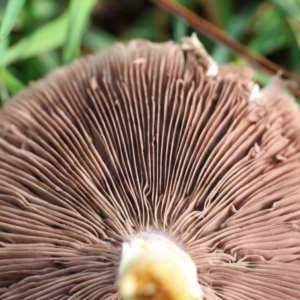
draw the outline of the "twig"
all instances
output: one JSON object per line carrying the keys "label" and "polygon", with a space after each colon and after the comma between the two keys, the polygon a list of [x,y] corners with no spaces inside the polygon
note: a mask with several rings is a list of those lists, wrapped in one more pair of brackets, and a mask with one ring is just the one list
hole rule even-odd
{"label": "twig", "polygon": [[300,97],[300,92],[298,88],[300,84],[300,79],[295,75],[273,62],[253,51],[244,46],[240,43],[227,36],[224,32],[215,26],[189,10],[183,6],[176,2],[171,0],[152,0],[155,4],[168,11],[184,19],[191,27],[207,36],[213,40],[220,43],[224,45],[232,51],[239,55],[243,57],[255,66],[266,73],[270,75],[275,75],[280,72],[284,78],[289,79],[288,88],[298,97]]}

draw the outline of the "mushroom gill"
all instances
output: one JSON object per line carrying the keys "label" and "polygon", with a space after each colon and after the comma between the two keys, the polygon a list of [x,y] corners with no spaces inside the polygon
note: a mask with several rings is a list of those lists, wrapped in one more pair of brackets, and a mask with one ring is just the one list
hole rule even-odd
{"label": "mushroom gill", "polygon": [[254,82],[252,70],[231,65],[216,67],[194,39],[187,39],[182,46],[173,43],[155,44],[145,41],[132,41],[128,45],[118,44],[108,50],[77,61],[70,66],[59,69],[14,97],[0,112],[0,299],[119,299],[118,287],[124,299],[180,300],[185,299],[226,300],[300,299],[300,114],[293,100],[282,91],[275,82],[261,91]]}

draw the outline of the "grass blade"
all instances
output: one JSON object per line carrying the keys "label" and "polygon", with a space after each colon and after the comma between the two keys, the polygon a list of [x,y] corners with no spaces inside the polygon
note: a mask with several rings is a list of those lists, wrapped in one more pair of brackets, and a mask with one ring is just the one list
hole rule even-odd
{"label": "grass blade", "polygon": [[0,35],[0,40],[4,39],[10,32],[12,29],[17,17],[19,12],[24,4],[25,0],[9,0],[7,4],[5,10],[4,16],[1,24]]}
{"label": "grass blade", "polygon": [[287,0],[283,1],[279,0],[271,0],[271,1],[274,5],[276,7],[287,15],[293,16],[299,23],[300,21],[300,1],[294,0]]}
{"label": "grass blade", "polygon": [[[226,26],[232,17],[234,16],[233,11],[234,7],[234,3],[233,0],[226,0],[228,1],[220,0],[214,0],[213,3],[214,6],[216,10],[218,16],[220,20],[223,27],[227,27]],[[208,0],[210,1],[212,0]]]}
{"label": "grass blade", "polygon": [[96,3],[96,0],[72,0],[70,6],[68,16],[68,25],[65,40],[65,44],[63,56],[65,63],[67,63],[74,59],[74,58],[79,56],[81,40],[91,12],[93,8]]}
{"label": "grass blade", "polygon": [[0,41],[0,66],[5,55],[5,53],[9,43],[9,36],[1,40]]}
{"label": "grass blade", "polygon": [[4,85],[11,94],[14,94],[25,87],[25,85],[20,81],[12,74],[5,68],[0,68],[0,74],[1,80]]}
{"label": "grass blade", "polygon": [[[188,34],[188,31],[189,27],[186,21],[176,16],[173,19],[173,37],[176,42],[180,43],[182,40],[182,38]],[[193,0],[178,0],[177,2],[189,9],[194,10],[198,4],[197,1]]]}
{"label": "grass blade", "polygon": [[84,46],[88,48],[91,51],[98,51],[98,50],[107,48],[113,45],[117,40],[115,37],[106,32],[102,30],[91,28],[85,35],[83,41]]}
{"label": "grass blade", "polygon": [[[247,5],[243,11],[239,14],[236,15],[232,17],[232,19],[228,21],[228,23],[226,27],[226,33],[232,38],[237,40],[246,30],[249,27],[251,20],[250,16],[253,14],[253,9],[254,9],[253,5]],[[216,43],[215,47],[212,51],[212,56],[219,64],[224,63],[229,61],[231,53],[229,49],[221,44]]]}
{"label": "grass blade", "polygon": [[2,66],[7,65],[16,61],[28,58],[35,55],[42,53],[42,52],[51,50],[55,48],[63,45],[65,34],[65,30],[67,27],[67,22],[68,20],[67,15],[63,15],[58,18],[48,23],[28,36],[25,37],[11,47],[7,49],[4,57],[2,61]]}
{"label": "grass blade", "polygon": [[288,27],[288,23],[285,21],[284,16],[280,11],[275,9],[272,5],[265,5],[261,6],[257,13],[256,28],[254,29],[255,35],[248,44],[249,48],[266,56],[279,50],[285,48],[289,48],[293,39],[293,35],[291,31]]}

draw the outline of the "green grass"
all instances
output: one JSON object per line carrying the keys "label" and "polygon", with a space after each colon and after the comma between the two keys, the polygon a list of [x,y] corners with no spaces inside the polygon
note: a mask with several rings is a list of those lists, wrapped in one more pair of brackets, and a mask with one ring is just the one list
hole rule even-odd
{"label": "green grass", "polygon": [[[61,0],[57,1],[49,0],[1,0],[0,8],[0,105],[7,101],[16,93],[27,86],[29,82],[43,77],[53,69],[68,63],[77,58],[110,46],[118,40],[124,41],[135,38],[143,38],[155,41],[162,41],[170,39],[180,43],[182,36],[191,34],[193,30],[181,19],[171,15],[145,0]],[[251,0],[243,2],[236,0],[176,0],[203,17],[218,26],[230,36],[257,52],[269,58],[299,76],[300,72],[300,0]],[[217,62],[224,63],[231,61],[246,62],[233,54],[223,46],[213,42],[199,33],[200,38]],[[268,78],[258,71],[257,80],[264,85]]]}

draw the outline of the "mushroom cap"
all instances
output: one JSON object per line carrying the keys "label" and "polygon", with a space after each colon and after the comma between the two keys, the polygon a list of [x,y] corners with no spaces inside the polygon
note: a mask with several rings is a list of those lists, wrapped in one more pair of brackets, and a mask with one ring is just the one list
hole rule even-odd
{"label": "mushroom cap", "polygon": [[197,266],[198,278],[206,300],[229,299],[300,299],[300,115],[294,101],[275,86],[259,91],[255,86],[251,70],[229,65],[221,67],[216,75],[206,74],[206,64],[194,52],[173,43],[155,44],[144,41],[132,41],[128,45],[118,44],[108,50],[77,61],[70,66],[59,69],[14,97],[0,112],[0,299],[118,299],[116,280],[122,243],[137,233],[158,230],[172,236],[189,254]]}

